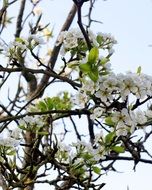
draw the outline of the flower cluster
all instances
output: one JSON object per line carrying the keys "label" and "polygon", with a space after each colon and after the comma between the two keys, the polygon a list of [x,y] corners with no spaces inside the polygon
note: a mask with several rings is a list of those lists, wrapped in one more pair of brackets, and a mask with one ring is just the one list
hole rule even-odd
{"label": "flower cluster", "polygon": [[136,119],[135,121],[134,113],[132,111],[128,112],[128,109],[124,108],[120,111],[116,111],[113,113],[111,118],[114,123],[116,124],[116,129],[115,127],[116,133],[116,135],[118,136],[122,135],[125,136],[129,133],[127,132],[132,132],[130,133],[134,132],[136,124]]}
{"label": "flower cluster", "polygon": [[25,55],[25,52],[28,50],[33,50],[35,47],[40,46],[40,45],[45,43],[42,36],[38,35],[33,35],[33,34],[31,35],[27,38],[16,38],[16,40],[14,41],[9,43],[8,45],[3,42],[0,43],[1,53],[8,57],[9,57],[10,60],[16,60],[21,63],[22,63],[22,59]]}
{"label": "flower cluster", "polygon": [[130,72],[126,74],[117,74],[111,73],[104,76],[100,76],[96,83],[90,80],[84,81],[83,85],[79,92],[76,96],[76,100],[73,102],[79,107],[83,108],[88,105],[93,105],[89,108],[92,110],[91,120],[92,118],[93,120],[102,118],[103,120],[110,116],[111,117],[111,121],[116,128],[112,129],[116,131],[117,136],[124,135],[128,133],[133,133],[135,129],[139,128],[145,124],[152,115],[150,110],[146,111],[142,111],[138,109],[134,109],[134,105],[137,105],[138,108],[138,102],[141,102],[149,99],[152,95],[152,77],[144,74],[134,73]]}
{"label": "flower cluster", "polygon": [[[85,93],[86,97],[88,95],[94,94],[96,98],[100,99],[102,106],[106,105],[107,106],[113,101],[117,99],[118,98],[122,100],[126,100],[127,97],[132,95],[133,97],[137,99],[141,99],[141,100],[147,97],[151,97],[152,95],[152,77],[148,75],[143,74],[131,73],[132,72],[125,74],[119,74],[115,75],[114,73],[110,73],[110,74],[104,76],[100,76],[98,81],[95,83],[90,80],[91,81],[84,81],[82,88],[81,87],[80,92],[83,92],[83,96]],[[88,100],[88,98],[85,99]]]}
{"label": "flower cluster", "polygon": [[[79,50],[87,52],[86,51],[88,50],[86,44],[84,37],[82,33],[79,29],[72,28],[71,30],[67,31],[62,31],[59,36],[56,44],[57,46],[62,44],[63,45],[62,52],[61,50],[62,55],[65,55],[65,53],[72,50],[73,49],[78,47]],[[107,34],[103,33],[94,34],[91,30],[88,30],[88,34],[87,34],[89,38],[90,42],[92,45],[92,46],[100,48],[104,50],[106,49],[110,52],[108,53],[111,54],[113,53],[113,48],[112,50],[113,45],[117,43],[117,42],[111,34]]]}
{"label": "flower cluster", "polygon": [[101,133],[99,137],[99,134],[95,140],[96,142],[96,148],[93,147],[91,143],[88,143],[84,141],[79,141],[75,143],[69,144],[71,145],[66,145],[62,142],[63,143],[58,143],[58,151],[56,154],[56,159],[63,163],[69,163],[70,165],[70,171],[68,171],[72,173],[72,175],[76,175],[78,174],[85,179],[89,174],[90,170],[97,174],[101,173],[100,172],[100,168],[98,168],[98,165],[97,165],[100,159],[104,159],[106,154],[105,147],[99,145],[99,140],[103,137]]}
{"label": "flower cluster", "polygon": [[22,126],[26,129],[27,129],[32,126],[37,126],[42,127],[44,124],[42,117],[36,115],[34,116],[27,116],[22,119],[19,120],[19,123],[22,128]]}
{"label": "flower cluster", "polygon": [[[15,128],[6,135],[4,135],[2,134],[0,138],[0,145],[7,147],[15,147],[19,145],[21,141],[21,134],[22,130],[19,128]],[[8,137],[5,137],[6,136]]]}
{"label": "flower cluster", "polygon": [[109,53],[112,54],[114,52],[113,47],[113,45],[117,43],[117,42],[113,36],[109,33],[105,33],[99,32],[96,34],[95,34],[90,30],[89,29],[88,34],[90,39],[94,46],[95,46],[104,50],[104,49],[108,49]]}
{"label": "flower cluster", "polygon": [[79,40],[83,40],[83,36],[80,30],[76,29],[72,29],[68,31],[62,31],[58,37],[58,39],[56,45],[57,46],[63,44],[62,50],[61,53],[63,55],[68,51],[74,48],[78,47],[79,43]]}
{"label": "flower cluster", "polygon": [[[120,95],[123,100],[124,100],[130,95],[132,94],[135,98],[139,99],[143,99],[148,96],[151,96],[152,94],[152,77],[144,74],[130,73],[132,72],[126,74],[120,74],[116,75],[112,73],[112,74],[100,77],[98,85],[98,88],[95,95],[97,95],[95,96],[102,99],[102,101],[105,102],[109,101],[107,100],[112,100],[118,98]],[[103,99],[101,98],[101,97],[102,94],[107,94],[107,98],[106,95]],[[112,95],[110,98],[108,94],[110,94]],[[108,91],[108,93],[103,93],[106,91]]]}

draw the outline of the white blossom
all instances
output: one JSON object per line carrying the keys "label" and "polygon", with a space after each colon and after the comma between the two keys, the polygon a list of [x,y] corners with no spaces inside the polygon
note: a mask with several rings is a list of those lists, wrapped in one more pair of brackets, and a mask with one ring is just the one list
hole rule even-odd
{"label": "white blossom", "polygon": [[78,46],[78,39],[83,38],[81,31],[77,29],[71,29],[68,31],[62,31],[58,37],[57,43],[56,44],[57,46],[63,43],[63,47],[66,49],[70,49],[74,48]]}
{"label": "white blossom", "polygon": [[98,98],[100,98],[102,102],[108,103],[107,99],[108,100],[112,100],[113,98],[112,94],[111,93],[111,89],[105,88],[105,87],[100,85],[100,89],[96,92],[95,91],[95,96]]}
{"label": "white blossom", "polygon": [[35,34],[31,34],[29,37],[30,40],[34,40],[34,42],[41,45],[41,44],[45,44],[45,42],[42,36]]}
{"label": "white blossom", "polygon": [[136,123],[136,121],[134,115],[132,111],[129,112],[128,109],[124,108],[119,112],[120,111],[116,111],[112,114],[112,118],[111,116],[112,121],[116,123],[116,132],[117,136],[121,135],[125,135],[129,132],[133,133],[135,129]]}
{"label": "white blossom", "polygon": [[90,119],[94,119],[93,120],[97,118],[101,117],[102,113],[103,113],[104,109],[100,107],[96,107],[93,111],[93,112],[90,117],[92,118]]}
{"label": "white blossom", "polygon": [[41,117],[37,115],[33,116],[26,116],[22,119],[19,120],[20,127],[21,126],[36,125],[38,125],[40,127],[44,125],[44,123],[42,117]]}
{"label": "white blossom", "polygon": [[89,92],[90,94],[94,94],[95,90],[95,86],[96,86],[94,82],[90,80],[86,80],[88,81],[85,81],[82,87],[82,90],[87,93]]}
{"label": "white blossom", "polygon": [[99,45],[96,39],[97,36],[93,33],[94,32],[89,29],[88,30],[88,34],[91,41],[95,47],[99,47]]}
{"label": "white blossom", "polygon": [[67,49],[71,49],[77,47],[78,45],[77,37],[75,36],[71,33],[67,33],[66,37],[65,35],[64,43],[64,47]]}
{"label": "white blossom", "polygon": [[94,139],[95,143],[99,143],[97,142],[101,140],[99,139],[102,139],[104,135],[102,129],[99,134],[98,132],[95,136],[95,141]]}
{"label": "white blossom", "polygon": [[113,75],[109,76],[104,82],[103,80],[103,86],[106,88],[111,90],[111,92],[115,90],[118,90],[117,83],[118,85],[118,81],[117,78]]}
{"label": "white blossom", "polygon": [[102,68],[108,72],[111,72],[111,64],[112,63],[108,62],[107,63],[102,65]]}
{"label": "white blossom", "polygon": [[152,118],[152,110],[147,110],[145,114],[148,118]]}
{"label": "white blossom", "polygon": [[118,137],[121,136],[126,136],[127,135],[129,131],[128,132],[128,127],[126,125],[123,121],[119,121],[116,127],[116,134]]}
{"label": "white blossom", "polygon": [[33,10],[33,13],[38,16],[42,14],[42,10],[41,7],[37,6],[35,6]]}
{"label": "white blossom", "polygon": [[0,138],[0,145],[11,147],[16,147],[20,144],[20,140],[16,140],[16,139],[11,137],[8,137],[4,138]]}
{"label": "white blossom", "polygon": [[103,33],[100,32],[99,31],[98,36],[102,36],[105,42],[108,38],[108,41],[109,39],[112,44],[116,44],[117,42],[115,38],[113,38],[115,37],[111,35],[113,34],[107,33]]}
{"label": "white blossom", "polygon": [[61,150],[69,153],[70,151],[71,153],[71,147],[63,142],[58,142],[58,145],[60,149]]}
{"label": "white blossom", "polygon": [[80,158],[75,159],[74,164],[75,165],[79,164],[83,164],[84,166],[84,159],[82,157]]}
{"label": "white blossom", "polygon": [[21,134],[22,130],[20,128],[16,128],[12,130],[10,134],[11,137],[17,140],[21,138]]}
{"label": "white blossom", "polygon": [[115,51],[113,48],[110,48],[108,51],[111,56]]}
{"label": "white blossom", "polygon": [[137,110],[135,114],[136,122],[139,124],[143,124],[147,122],[147,118],[144,112],[140,110]]}
{"label": "white blossom", "polygon": [[131,77],[127,75],[125,76],[121,74],[122,75],[118,75],[119,83],[120,91],[122,98],[125,98],[131,93],[135,94],[138,90],[138,89],[134,82],[133,78],[131,78]]}
{"label": "white blossom", "polygon": [[119,112],[120,111],[116,111],[112,114],[112,118],[111,118],[113,122],[118,123],[120,121],[122,121],[128,124],[129,124],[131,119],[129,113],[128,114],[128,109],[124,108]]}
{"label": "white blossom", "polygon": [[4,45],[3,48],[3,54],[8,57],[13,58],[17,58],[18,54],[18,50],[19,51],[23,54],[28,48],[27,49],[28,44],[27,40],[24,39],[24,40],[20,42],[18,41],[11,42],[7,45]]}
{"label": "white blossom", "polygon": [[88,102],[88,97],[84,91],[80,90],[79,93],[78,92],[74,98],[73,97],[73,102],[74,104],[79,106],[80,108],[84,108],[86,103]]}
{"label": "white blossom", "polygon": [[27,50],[27,47],[29,44],[25,39],[23,43],[22,41],[22,43],[17,41],[13,42],[13,46],[21,49],[22,50]]}

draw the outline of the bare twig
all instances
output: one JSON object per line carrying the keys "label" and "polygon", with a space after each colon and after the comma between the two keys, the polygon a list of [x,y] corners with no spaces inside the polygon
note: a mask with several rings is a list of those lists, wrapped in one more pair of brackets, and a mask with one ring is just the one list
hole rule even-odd
{"label": "bare twig", "polygon": [[80,1],[74,0],[73,0],[75,3],[77,7],[78,17],[78,21],[77,21],[83,35],[85,39],[89,50],[93,47],[92,46],[89,38],[88,35],[83,26],[82,21],[81,9],[83,4],[85,1],[81,0]]}
{"label": "bare twig", "polygon": [[41,111],[35,112],[29,112],[21,115],[9,116],[1,118],[0,119],[0,123],[11,121],[17,120],[23,118],[27,116],[43,115],[56,114],[54,113],[59,114],[64,115],[61,117],[62,116],[58,117],[55,117],[55,120],[60,118],[72,116],[70,115],[77,115],[79,116],[85,114],[83,115],[87,115],[90,114],[88,110],[49,110],[51,111],[47,111],[39,112]]}
{"label": "bare twig", "polygon": [[[31,100],[34,97],[39,97],[43,95],[43,92],[45,88],[44,88],[47,84],[50,78],[50,76],[49,76],[45,74],[44,74],[38,86],[37,85],[37,89],[31,94]],[[75,4],[74,4],[71,9],[66,19],[65,23],[64,23],[60,32],[67,30],[68,30],[74,18],[76,12],[76,8]],[[56,43],[55,42],[54,48],[53,48],[51,56],[49,60],[48,64],[53,71],[55,64],[58,57],[59,52],[61,47],[61,45],[57,46],[56,47]]]}
{"label": "bare twig", "polygon": [[77,129],[77,127],[72,117],[71,116],[69,117],[73,125],[77,138],[81,141],[81,137]]}
{"label": "bare twig", "polygon": [[22,24],[23,16],[25,8],[26,0],[21,0],[20,8],[19,13],[17,19],[16,30],[15,37],[19,37],[22,30]]}

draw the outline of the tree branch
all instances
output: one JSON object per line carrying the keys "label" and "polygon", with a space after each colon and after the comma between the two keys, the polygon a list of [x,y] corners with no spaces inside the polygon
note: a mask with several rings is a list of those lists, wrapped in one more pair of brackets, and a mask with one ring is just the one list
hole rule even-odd
{"label": "tree branch", "polygon": [[[77,110],[53,110],[41,112],[40,111],[36,112],[30,112],[20,115],[11,116],[7,116],[2,118],[0,118],[0,123],[11,121],[18,120],[16,119],[21,119],[27,116],[43,115],[56,114],[54,113],[58,114],[62,114],[65,116],[63,117],[68,117],[72,115],[77,115],[79,116],[85,114],[83,115],[87,115],[91,113],[87,110],[81,110],[75,109]],[[56,117],[55,119],[62,118],[60,117]]]}
{"label": "tree branch", "polygon": [[77,7],[78,19],[77,24],[78,22],[78,24],[85,39],[89,50],[93,47],[92,46],[89,38],[88,35],[85,30],[83,26],[82,21],[81,9],[84,2],[89,1],[87,0],[85,1],[81,0],[73,0],[75,3]]}
{"label": "tree branch", "polygon": [[[77,83],[70,79],[64,76],[62,76],[56,73],[50,69],[49,71],[49,69],[45,70],[41,69],[33,69],[25,67],[13,68],[8,68],[0,67],[0,72],[5,72],[10,73],[17,72],[28,73],[28,75],[37,74],[43,74],[49,77],[53,77],[53,78],[61,80],[61,81],[69,83],[72,87],[76,89],[76,87],[81,87],[81,84]],[[29,79],[30,78],[27,78],[27,82]]]}
{"label": "tree branch", "polygon": [[[106,158],[105,159],[101,159],[100,162],[108,161],[112,160],[116,160],[129,161],[134,161],[134,158],[130,157],[120,156],[113,157],[115,156],[106,156]],[[140,162],[150,164],[152,164],[152,160],[144,159],[140,158],[139,161]]]}
{"label": "tree branch", "polygon": [[16,30],[15,37],[19,37],[22,30],[22,21],[25,8],[25,6],[26,0],[21,0],[21,3],[19,13],[17,19]]}

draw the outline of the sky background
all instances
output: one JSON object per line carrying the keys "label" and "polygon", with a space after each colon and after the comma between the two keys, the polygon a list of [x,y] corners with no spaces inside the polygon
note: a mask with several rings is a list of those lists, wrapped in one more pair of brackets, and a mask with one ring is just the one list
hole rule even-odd
{"label": "sky background", "polygon": [[[142,66],[142,72],[147,74],[152,75],[152,47],[149,46],[152,45],[152,0],[106,0],[108,1],[97,0],[93,12],[92,19],[97,20],[103,22],[103,24],[96,23],[91,26],[92,30],[96,32],[102,32],[111,33],[116,39],[118,42],[118,44],[114,46],[115,52],[111,59],[112,68],[116,73],[129,71],[136,72],[138,66]],[[115,173],[111,172],[102,178],[103,182],[108,184],[102,190],[127,190],[127,185],[129,188],[129,190],[152,190],[151,184],[152,170],[152,165],[140,164],[138,165],[135,173],[132,169],[133,167],[133,163],[124,161],[117,164],[117,168],[120,173]],[[43,21],[46,23],[50,21],[50,26],[54,27],[54,36],[56,36],[61,27],[72,4],[72,0],[42,0],[41,7],[45,13],[47,10],[47,15]],[[41,185],[39,184],[36,189],[38,190],[45,189],[45,184]],[[83,9],[84,11],[84,15],[87,13],[88,3],[86,3]],[[71,27],[77,27],[76,19]],[[10,35],[9,32],[6,31],[5,35],[6,37]],[[12,13],[15,11],[14,6],[12,10],[11,8]],[[149,146],[151,146],[151,142],[149,142]]]}

